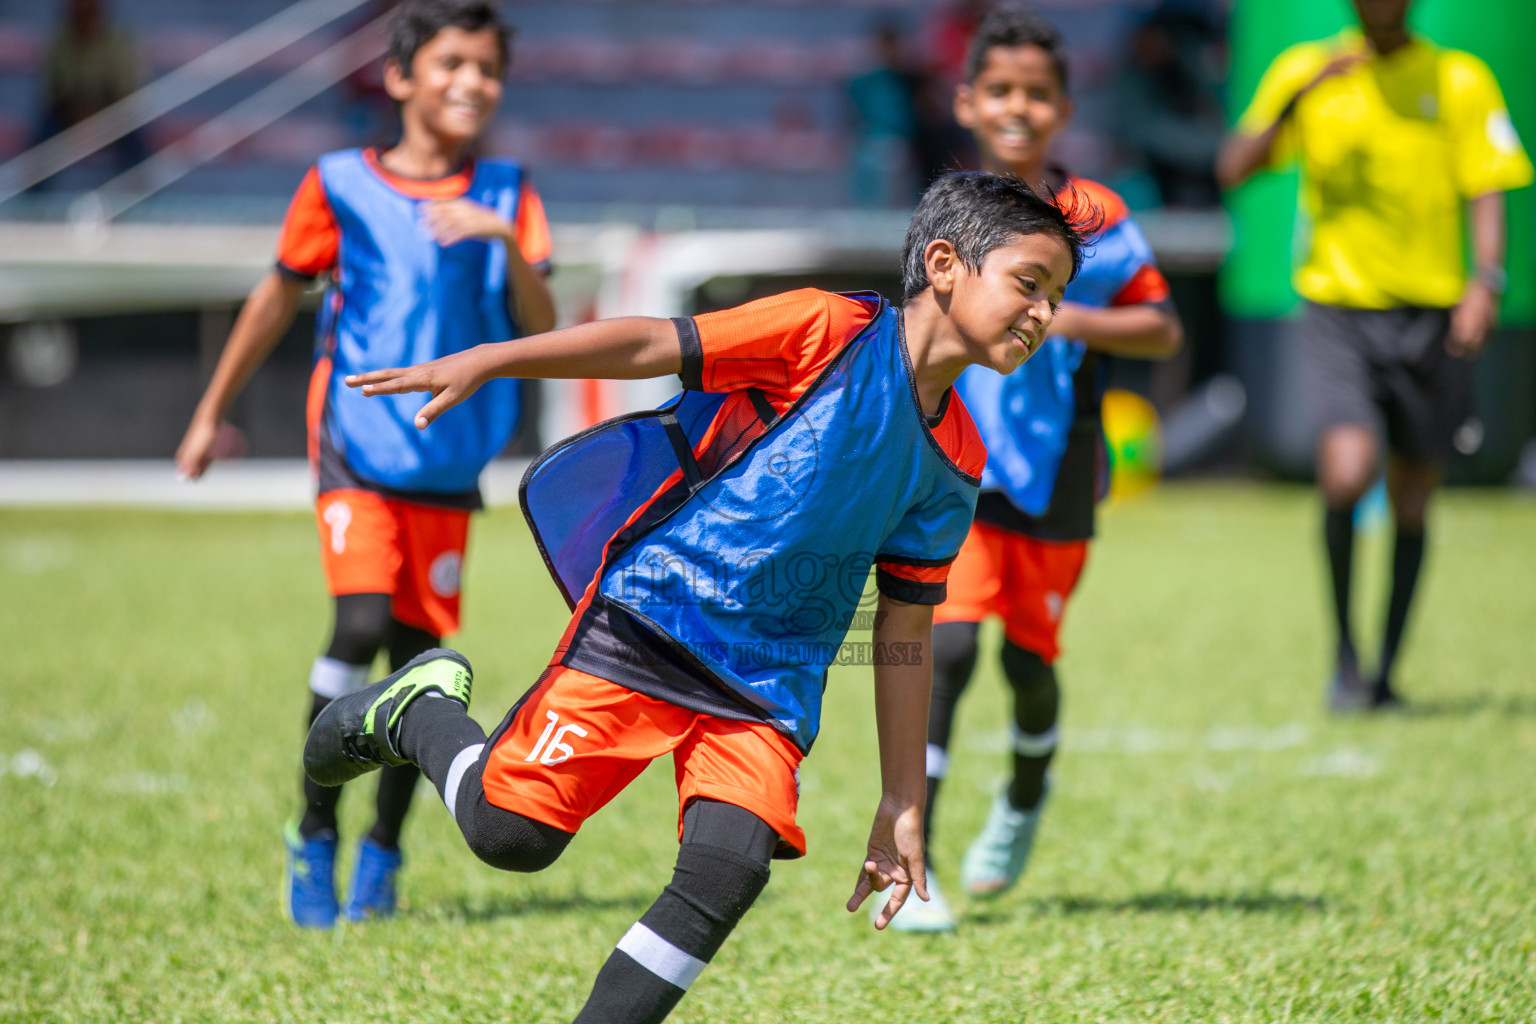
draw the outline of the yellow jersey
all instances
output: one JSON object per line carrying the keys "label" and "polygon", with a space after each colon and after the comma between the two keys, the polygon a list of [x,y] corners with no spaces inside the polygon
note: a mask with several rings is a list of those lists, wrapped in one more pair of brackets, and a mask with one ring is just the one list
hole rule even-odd
{"label": "yellow jersey", "polygon": [[1449,307],[1458,302],[1466,283],[1463,230],[1466,199],[1530,185],[1534,174],[1494,77],[1486,65],[1471,54],[1439,47],[1419,38],[1386,56],[1376,55],[1356,29],[1329,39],[1299,44],[1282,52],[1267,70],[1237,128],[1254,136],[1271,126],[1287,104],[1332,58],[1355,50],[1369,56],[1348,72],[1323,82],[1302,98],[1277,137],[1271,160],[1276,167],[1295,159],[1301,168],[1301,205],[1309,221],[1296,249],[1304,255],[1293,280],[1299,294],[1316,302],[1351,308]]}

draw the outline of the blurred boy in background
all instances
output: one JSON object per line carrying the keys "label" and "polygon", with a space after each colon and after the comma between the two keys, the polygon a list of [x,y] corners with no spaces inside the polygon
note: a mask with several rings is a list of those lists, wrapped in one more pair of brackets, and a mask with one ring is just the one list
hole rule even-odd
{"label": "blurred boy in background", "polygon": [[[1098,183],[1075,177],[1049,162],[1049,147],[1073,114],[1065,46],[1055,26],[1029,11],[1003,6],[985,16],[970,45],[964,83],[955,91],[955,119],[975,137],[984,170],[1016,176],[1065,205],[1098,207],[1104,226],[1086,248],[1083,270],[1068,288],[1041,353],[1008,377],[968,370],[955,385],[971,410],[989,452],[974,526],[950,574],[948,599],[935,610],[933,690],[928,729],[926,837],[931,837],[936,800],[947,766],[954,712],[977,663],[979,623],[994,614],[1003,620],[1002,667],[1013,697],[1012,776],[961,863],[961,883],[971,896],[995,896],[1014,885],[1025,868],[1048,793],[1046,772],[1056,749],[1059,691],[1055,670],[1061,621],[1086,559],[1097,502],[1106,490],[1107,466],[1100,414],[1107,355],[1164,359],[1176,351],[1183,335],[1149,248],[1120,197]],[[941,931],[955,927],[954,913],[932,882],[930,902],[909,902],[891,925],[902,931]]]}
{"label": "blurred boy in background", "polygon": [[[416,431],[417,396],[367,400],[341,383],[348,374],[425,360],[554,327],[555,311],[547,285],[551,244],[542,205],[519,164],[475,156],[474,147],[500,103],[511,33],[490,4],[472,0],[406,0],[391,25],[385,86],[399,107],[403,133],[394,148],[327,153],[306,175],[291,204],[280,240],[277,265],[251,292],[177,453],[178,471],[195,480],[211,464],[224,416],[242,387],[287,330],[305,290],[319,275],[331,275],[318,322],[316,360],[308,401],[310,456],[319,476],[317,515],[323,566],[336,611],[330,642],[310,671],[311,722],[331,701],[366,684],[375,656],[384,649],[393,671],[459,628],[460,584],[470,511],[481,508],[478,475],[511,438],[520,420],[516,383],[500,381],[476,395],[462,415],[428,431]],[[334,885],[339,790],[304,779],[304,813],[286,828],[285,908],[296,925],[330,928],[340,911]],[[400,832],[420,772],[408,765],[386,769],[379,782],[375,824],[360,845],[345,913],[350,921],[394,913]]]}

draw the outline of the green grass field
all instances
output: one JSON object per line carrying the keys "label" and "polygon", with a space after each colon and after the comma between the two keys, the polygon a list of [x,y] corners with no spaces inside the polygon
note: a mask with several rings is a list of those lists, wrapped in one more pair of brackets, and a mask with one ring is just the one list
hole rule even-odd
{"label": "green grass field", "polygon": [[[802,773],[810,857],[778,866],[763,898],[673,1016],[678,1021],[1530,1021],[1536,1018],[1536,528],[1536,502],[1528,495],[1462,492],[1444,496],[1400,682],[1415,710],[1389,717],[1334,722],[1322,714],[1324,593],[1313,497],[1299,488],[1175,486],[1109,512],[1066,631],[1064,737],[1051,807],[1026,881],[997,903],[965,906],[958,935],[922,938],[880,934],[844,909],[878,791],[868,670],[834,674],[822,738]],[[425,786],[407,830],[401,914],[394,922],[311,934],[280,918],[281,824],[294,810],[307,669],[329,623],[309,516],[55,511],[0,513],[0,628],[5,654],[0,771],[0,1021],[556,1022],[574,1017],[610,947],[667,882],[676,844],[670,766],[650,771],[585,829],[562,861],[540,876],[501,875],[474,860]],[[477,664],[477,717],[492,726],[543,666],[565,617],[516,510],[499,508],[481,519],[472,542],[463,648]],[[952,893],[957,862],[1003,770],[1004,690],[990,658],[964,704],[935,854]],[[1362,611],[1378,620],[1386,535],[1362,542]],[[343,804],[347,848],[369,819],[372,781],[363,780]]]}

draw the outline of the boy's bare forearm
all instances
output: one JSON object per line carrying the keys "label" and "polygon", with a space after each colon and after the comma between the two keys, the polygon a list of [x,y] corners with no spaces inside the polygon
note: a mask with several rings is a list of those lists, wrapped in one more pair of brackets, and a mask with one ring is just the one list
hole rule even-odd
{"label": "boy's bare forearm", "polygon": [[682,369],[682,351],[675,325],[669,320],[645,317],[628,317],[592,322],[511,341],[482,345],[412,367],[385,369],[347,376],[345,383],[369,396],[428,392],[433,396],[414,417],[417,428],[424,429],[443,413],[472,395],[486,381],[499,377],[550,379],[570,378],[641,379],[677,373]]}
{"label": "boy's bare forearm", "polygon": [[932,606],[905,604],[882,598],[874,636],[877,651],[904,652],[902,657],[889,657],[875,665],[876,716],[883,792],[906,806],[922,807],[926,794],[926,769],[925,754],[932,673],[931,656]]}
{"label": "boy's bare forearm", "polygon": [[557,310],[545,276],[528,263],[515,241],[508,239],[506,246],[508,261],[508,278],[514,306],[514,313],[519,327],[526,336],[553,330],[557,321]]}
{"label": "boy's bare forearm", "polygon": [[287,277],[274,270],[261,280],[252,291],[235,322],[209,383],[199,403],[195,416],[211,421],[221,420],[246,383],[291,325],[305,286],[302,281]]}
{"label": "boy's bare forearm", "polygon": [[478,346],[465,354],[474,356],[477,373],[482,380],[500,377],[549,379],[574,378],[642,379],[678,373],[681,369],[681,347],[674,324],[670,320],[647,317],[622,317],[582,324],[511,341]]}
{"label": "boy's bare forearm", "polygon": [[1143,359],[1166,359],[1174,355],[1183,343],[1182,325],[1172,309],[1149,303],[1097,309],[1064,302],[1052,326],[1052,332],[1083,341],[1090,349],[1112,355]]}

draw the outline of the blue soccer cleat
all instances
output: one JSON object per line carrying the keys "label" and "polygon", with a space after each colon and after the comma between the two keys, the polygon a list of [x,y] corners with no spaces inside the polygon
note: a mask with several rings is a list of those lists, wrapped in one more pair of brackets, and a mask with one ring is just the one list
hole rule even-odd
{"label": "blue soccer cleat", "polygon": [[297,822],[290,822],[283,832],[287,853],[284,884],[283,903],[286,914],[293,923],[302,927],[326,929],[334,926],[339,910],[334,884],[334,867],[338,841],[334,832],[325,830],[307,839],[299,835]]}
{"label": "blue soccer cleat", "polygon": [[1011,806],[1006,790],[995,797],[984,828],[967,850],[962,861],[961,870],[962,886],[968,894],[978,897],[998,896],[1016,884],[1027,865],[1046,800],[1046,793],[1042,792],[1041,798],[1034,808],[1022,811]]}
{"label": "blue soccer cleat", "polygon": [[396,909],[396,877],[404,859],[400,849],[389,850],[379,845],[369,837],[360,842],[345,912],[346,919],[351,922],[359,922],[374,918],[392,918]]}

